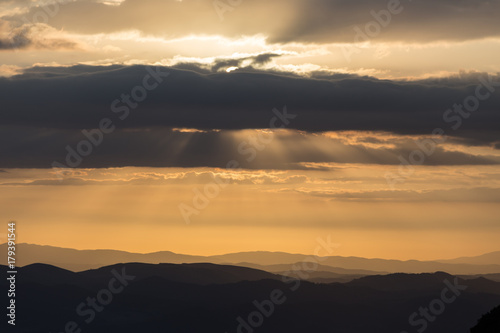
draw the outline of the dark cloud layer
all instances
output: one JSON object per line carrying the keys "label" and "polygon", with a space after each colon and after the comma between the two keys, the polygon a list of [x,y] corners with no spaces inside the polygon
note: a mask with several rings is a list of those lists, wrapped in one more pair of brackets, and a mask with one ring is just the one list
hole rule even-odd
{"label": "dark cloud layer", "polygon": [[[202,74],[196,71],[171,68],[149,68],[149,72],[170,73],[157,88],[147,93],[147,97],[134,110],[121,101],[122,97],[131,94],[135,86],[142,86],[144,77],[150,74],[145,66],[123,67],[119,66],[103,67],[78,66],[66,68],[33,68],[16,77],[0,79],[0,99],[2,103],[0,122],[5,125],[23,125],[56,128],[96,128],[103,117],[116,119],[127,112],[112,112],[111,105],[115,102],[114,109],[129,109],[128,117],[119,123],[120,128],[136,128],[153,126],[215,129],[269,128],[273,108],[281,108],[287,104],[289,112],[298,116],[285,127],[309,131],[350,130],[369,130],[411,134],[430,134],[434,128],[443,128],[449,135],[496,143],[499,137],[500,107],[500,76],[492,78],[495,91],[489,98],[481,102],[479,109],[467,118],[460,119],[453,113],[449,114],[446,122],[442,115],[455,104],[461,104],[467,97],[475,95],[481,75],[468,75],[451,79],[453,84],[422,81],[404,82],[381,80],[365,77],[338,75],[322,75],[317,78],[306,78],[284,73],[274,73],[243,69],[229,73],[214,73]],[[484,87],[480,93],[489,93]]]}
{"label": "dark cloud layer", "polygon": [[[352,1],[338,0],[295,0],[295,4],[301,14],[294,17],[293,23],[286,27],[283,32],[272,35],[271,40],[275,42],[307,41],[322,42],[344,42],[363,41],[367,38],[373,40],[416,42],[424,42],[444,40],[452,40],[456,41],[498,36],[500,32],[500,26],[496,24],[500,11],[500,1],[476,0],[422,0],[418,1],[404,0],[389,1],[385,0],[356,0]],[[392,7],[394,12],[388,15],[389,3],[400,3],[400,5]],[[360,29],[364,34],[359,34]]]}
{"label": "dark cloud layer", "polygon": [[[429,134],[439,127],[459,145],[496,145],[500,136],[500,95],[497,91],[480,104],[480,108],[468,117],[461,119],[461,126],[455,130],[456,121],[444,121],[443,115],[447,109],[473,95],[483,75],[476,73],[439,81],[432,80],[408,82],[389,81],[343,74],[339,75],[314,74],[310,79],[287,73],[264,72],[249,68],[223,73],[200,68],[193,64],[182,64],[183,69],[176,68],[133,66],[94,67],[90,66],[32,68],[15,77],[0,79],[0,98],[2,105],[0,116],[0,167],[49,167],[54,160],[64,163],[67,145],[74,148],[83,137],[81,130],[98,128],[102,119],[108,118],[117,129],[104,137],[106,141],[78,166],[85,167],[133,166],[225,167],[229,160],[238,159],[244,168],[285,169],[303,168],[297,163],[312,162],[399,164],[398,155],[409,156],[416,146],[403,144],[390,148],[377,149],[364,145],[357,145],[335,154],[325,153],[324,147],[316,146],[310,135],[283,136],[280,141],[286,160],[275,159],[269,151],[260,153],[257,159],[248,164],[238,151],[238,146],[244,138],[235,139],[232,130],[269,128],[274,117],[276,126],[311,132],[350,130],[384,131],[400,134]],[[497,164],[498,158],[442,150],[439,146],[425,164],[437,165]],[[147,82],[151,86],[155,74],[161,82],[156,89],[149,91],[143,101],[125,100],[124,96],[137,92],[147,74],[151,76]],[[188,133],[175,132],[171,128],[188,128],[204,130],[222,129],[222,132]],[[282,121],[275,114],[286,106],[290,118]],[[493,81],[491,89],[500,89],[500,80],[497,76]],[[249,60],[255,63],[265,61],[274,55]],[[215,62],[215,70],[231,64]],[[378,143],[376,138],[367,138],[365,143]]]}
{"label": "dark cloud layer", "polygon": [[[242,135],[235,131],[181,132],[165,128],[134,129],[117,129],[112,133],[104,135],[101,140],[97,134],[92,135],[93,140],[102,141],[99,145],[93,147],[87,157],[77,153],[81,141],[90,139],[79,130],[71,130],[19,127],[0,127],[0,168],[49,168],[55,160],[64,166],[90,168],[121,167],[127,166],[150,167],[208,167],[227,168],[230,161],[237,161],[237,165],[231,164],[230,168],[296,170],[310,169],[302,164],[307,162],[326,163],[354,163],[388,165],[399,165],[401,161],[398,156],[408,157],[418,147],[410,141],[398,144],[394,147],[367,147],[362,145],[342,143],[337,140],[297,132],[275,133],[270,141],[266,135],[262,141],[256,132],[249,132]],[[483,165],[500,164],[500,158],[489,156],[477,156],[462,152],[450,151],[437,147],[431,156],[425,159],[425,165]],[[68,146],[73,153],[69,154]],[[257,140],[254,145],[252,138]],[[83,147],[85,152],[89,148]]]}
{"label": "dark cloud layer", "polygon": [[216,60],[214,64],[211,67],[211,71],[216,72],[222,69],[233,67],[240,67],[245,61],[249,62],[249,66],[256,66],[263,65],[269,62],[274,58],[281,56],[278,54],[265,53],[256,56],[237,58],[238,59],[220,60]]}

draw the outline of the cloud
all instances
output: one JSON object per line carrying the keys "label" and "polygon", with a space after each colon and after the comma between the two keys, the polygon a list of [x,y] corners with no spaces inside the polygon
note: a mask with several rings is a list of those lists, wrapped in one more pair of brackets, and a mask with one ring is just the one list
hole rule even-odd
{"label": "cloud", "polygon": [[[473,96],[480,81],[476,77],[450,78],[451,83],[430,83],[426,81],[390,81],[352,75],[322,75],[318,77],[307,78],[288,73],[261,71],[249,68],[228,73],[207,72],[161,67],[155,70],[171,73],[159,87],[148,93],[147,97],[127,119],[118,123],[121,128],[167,127],[171,128],[224,129],[268,128],[273,117],[272,109],[287,105],[289,112],[297,116],[286,127],[308,131],[333,131],[346,130],[385,131],[402,134],[429,134],[436,128],[441,128],[449,135],[466,138],[472,138],[485,142],[496,142],[499,136],[498,111],[500,107],[499,76],[491,77],[496,92],[480,104],[480,109],[467,119],[443,118],[444,113],[455,104],[460,104],[469,96]],[[23,74],[6,79],[0,78],[0,96],[3,111],[0,115],[0,121],[6,125],[20,125],[55,128],[94,128],[104,116],[117,120],[119,114],[111,111],[111,104],[118,99],[116,107],[126,107],[125,103],[119,100],[136,86],[141,84],[148,71],[145,66],[75,66],[71,67],[36,67],[26,70]],[[456,130],[452,129],[459,121],[461,126]]]}
{"label": "cloud", "polygon": [[[150,167],[209,167],[226,169],[230,161],[237,161],[236,168],[252,169],[299,170],[311,170],[311,163],[316,163],[400,165],[400,155],[407,160],[412,152],[420,147],[414,141],[428,140],[428,137],[412,136],[403,136],[372,133],[366,136],[362,133],[350,132],[332,134],[312,133],[293,130],[275,130],[272,134],[257,130],[238,130],[196,131],[153,127],[149,128],[122,129],[118,128],[112,133],[103,135],[101,144],[93,147],[90,155],[82,157],[77,152],[80,142],[89,140],[79,129],[41,128],[10,126],[0,126],[0,168],[49,168],[54,161],[71,167],[92,168],[123,167],[127,166]],[[446,146],[436,146],[433,153],[425,159],[425,165],[489,165],[500,164],[500,156],[490,147],[480,154],[470,152],[466,146],[455,143],[450,139]],[[93,133],[93,140],[99,140],[98,135]],[[312,169],[321,170],[316,165]],[[449,151],[449,147],[457,149]]]}
{"label": "cloud", "polygon": [[474,0],[454,1],[448,0],[396,1],[401,4],[391,15],[388,10],[388,3],[394,3],[383,0],[357,0],[353,1],[333,0],[297,0],[292,2],[301,14],[294,17],[293,24],[289,24],[282,32],[271,35],[271,42],[311,41],[323,43],[333,42],[350,43],[368,40],[397,41],[426,43],[432,41],[459,41],[483,38],[500,35],[500,26],[493,24],[500,13],[500,1]]}
{"label": "cloud", "polygon": [[[106,3],[87,0],[80,0],[58,5],[57,15],[50,17],[50,24],[57,28],[64,28],[74,32],[93,34],[138,29],[145,33],[173,37],[173,38],[196,34],[221,35],[231,37],[260,34],[268,35],[270,41],[276,43],[300,42],[309,43],[353,43],[357,35],[355,27],[367,32],[369,22],[377,22],[372,12],[376,13],[383,24],[378,24],[380,32],[371,26],[370,39],[389,41],[424,42],[448,40],[457,41],[486,38],[500,35],[500,27],[497,20],[500,15],[500,0],[424,0],[411,2],[402,0],[389,17],[379,13],[388,9],[388,0],[277,0],[272,2],[261,0],[256,0],[236,6],[223,14],[223,25],[212,1],[201,1],[125,0],[118,6],[111,6]],[[33,6],[26,17],[31,17],[42,10],[42,6]],[[92,24],[88,24],[88,17],[92,17]],[[20,15],[9,18],[20,20]]]}
{"label": "cloud", "polygon": [[32,44],[31,43],[30,39],[26,36],[28,32],[29,28],[20,28],[14,29],[11,27],[9,22],[0,19],[0,29],[3,33],[0,39],[0,50],[10,50],[14,49],[25,48]]}
{"label": "cloud", "polygon": [[[459,76],[436,80],[406,81],[391,81],[345,74],[313,73],[311,77],[303,77],[290,73],[265,71],[248,67],[230,73],[218,72],[221,68],[247,61],[261,63],[270,60],[276,54],[261,54],[237,59],[235,63],[214,62],[212,70],[192,64],[190,69],[174,67],[114,66],[33,67],[16,76],[0,79],[0,100],[2,104],[0,135],[1,168],[25,167],[40,168],[50,167],[55,160],[68,166],[68,149],[76,150],[80,141],[88,139],[81,131],[95,129],[103,118],[109,119],[115,127],[114,133],[104,135],[102,145],[93,148],[90,156],[81,159],[80,167],[152,166],[157,167],[210,167],[225,168],[229,161],[237,160],[241,168],[258,169],[306,169],[305,163],[354,163],[396,165],[401,164],[400,155],[407,159],[414,150],[422,149],[414,141],[430,142],[433,129],[440,128],[447,137],[446,145],[436,145],[433,153],[425,161],[425,165],[478,165],[499,164],[500,158],[493,147],[498,141],[500,130],[497,125],[500,95],[497,91],[480,104],[479,110],[464,119],[457,130],[452,129],[455,122],[443,120],[443,114],[456,103],[461,103],[469,96],[474,96],[479,80],[488,80],[483,73],[463,73]],[[146,98],[134,107],[126,104],[125,99],[152,72],[170,73],[157,88],[148,92]],[[256,137],[267,133],[245,129],[265,129],[270,127],[273,119],[276,126],[285,126],[290,130],[274,131],[274,141],[262,149],[252,143]],[[500,76],[491,77],[490,89],[498,89]],[[485,147],[480,153],[468,147]],[[283,116],[285,104],[287,108],[288,119]],[[124,109],[129,115],[122,120]]]}
{"label": "cloud", "polygon": [[3,37],[0,37],[0,51],[5,50],[39,49],[42,50],[72,50],[81,48],[80,44],[67,38],[62,34],[46,24],[25,24],[19,27],[11,27],[10,24],[0,19],[0,28],[8,33],[3,33]]}
{"label": "cloud", "polygon": [[0,77],[9,77],[22,73],[22,69],[20,67],[12,65],[0,65]]}
{"label": "cloud", "polygon": [[259,171],[251,172],[243,172],[239,171],[229,172],[219,171],[202,171],[180,172],[165,173],[153,172],[143,172],[130,174],[125,177],[112,174],[105,176],[91,176],[86,174],[78,176],[71,172],[62,179],[56,178],[44,178],[31,180],[20,182],[6,182],[0,184],[2,186],[69,186],[126,185],[156,185],[154,186],[167,185],[206,184],[215,182],[225,184],[248,185],[278,185],[303,184],[311,180],[307,176],[301,175],[288,175],[282,172],[263,172]]}
{"label": "cloud", "polygon": [[423,190],[419,191],[413,190],[398,190],[394,191],[390,190],[374,191],[349,191],[327,190],[312,190],[298,189],[294,191],[308,195],[336,200],[355,201],[378,201],[385,202],[389,201],[398,202],[500,202],[500,188],[495,188],[479,187],[477,188],[458,188],[443,190]]}
{"label": "cloud", "polygon": [[282,56],[280,54],[268,53],[264,53],[254,56],[237,58],[229,59],[216,59],[214,63],[211,66],[211,71],[216,72],[222,69],[226,69],[232,67],[239,67],[243,65],[246,67],[258,66],[263,65],[271,61],[273,58]]}

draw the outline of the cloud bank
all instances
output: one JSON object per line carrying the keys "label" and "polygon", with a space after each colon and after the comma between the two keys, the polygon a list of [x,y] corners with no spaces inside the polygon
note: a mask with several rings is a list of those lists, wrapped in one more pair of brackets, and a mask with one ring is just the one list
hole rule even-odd
{"label": "cloud bank", "polygon": [[[123,95],[129,95],[135,86],[142,84],[144,77],[154,71],[170,75],[157,88],[150,92],[134,113],[120,124],[121,128],[167,127],[213,129],[269,128],[270,110],[288,105],[290,112],[298,116],[286,127],[306,131],[359,130],[388,131],[407,134],[430,134],[435,127],[452,130],[454,136],[472,137],[491,142],[498,137],[500,114],[500,76],[487,76],[478,72],[444,80],[392,81],[352,75],[319,73],[307,78],[288,73],[268,72],[245,68],[228,73],[222,72],[208,72],[191,65],[189,70],[161,67],[154,69],[142,66],[112,66],[36,67],[26,70],[23,74],[9,78],[0,78],[0,98],[3,110],[0,116],[0,122],[5,125],[19,125],[55,128],[95,128],[102,117],[117,117],[126,111],[114,112],[111,107],[114,101],[114,109],[128,106]],[[480,93],[488,97],[481,101],[477,112],[462,111],[465,115],[453,111],[443,115],[456,104],[461,104],[470,96],[474,96],[480,84],[487,86],[480,88]]]}
{"label": "cloud bank", "polygon": [[[270,2],[262,0],[248,1],[218,15],[213,1],[203,0],[166,1],[162,0],[126,0],[115,6],[111,6],[107,3],[88,0],[79,0],[57,5],[57,15],[50,18],[50,24],[56,27],[87,34],[106,33],[135,29],[146,33],[174,38],[191,34],[208,34],[232,37],[260,34],[268,36],[271,42],[284,43],[300,41],[306,43],[352,43],[357,33],[354,27],[369,31],[368,22],[379,22],[384,30],[370,37],[374,39],[386,41],[422,42],[439,41],[460,41],[490,37],[498,37],[500,33],[498,18],[500,14],[500,0],[423,0],[419,1],[395,0],[278,0]],[[10,20],[20,20],[22,16],[33,17],[44,8],[34,5],[27,14],[11,15]],[[92,17],[92,24],[88,24],[88,17]],[[391,15],[387,17],[389,8]]]}

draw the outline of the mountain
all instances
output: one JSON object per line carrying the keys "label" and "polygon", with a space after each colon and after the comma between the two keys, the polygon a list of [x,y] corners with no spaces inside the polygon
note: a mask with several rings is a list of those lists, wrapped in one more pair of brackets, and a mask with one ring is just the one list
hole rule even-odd
{"label": "mountain", "polygon": [[[126,264],[127,269],[127,273],[132,275],[139,279],[147,278],[152,276],[166,279],[170,281],[201,285],[212,284],[234,283],[242,281],[255,281],[267,279],[274,280],[281,280],[281,276],[267,272],[244,267],[224,265],[217,265],[209,263],[183,264],[155,264],[133,263]],[[122,265],[118,264],[116,265],[108,266],[93,270],[76,273],[87,280],[96,278],[109,276],[110,269],[114,269],[118,270]]]}
{"label": "mountain", "polygon": [[388,274],[389,272],[376,271],[372,271],[360,269],[347,269],[338,267],[334,267],[320,264],[316,265],[314,270],[308,270],[304,268],[302,262],[298,262],[289,264],[261,265],[252,263],[241,262],[239,263],[234,263],[235,265],[240,266],[263,270],[265,271],[278,273],[281,272],[286,272],[292,270],[297,270],[304,271],[308,272],[315,271],[329,272],[341,275],[367,275]]}
{"label": "mountain", "polygon": [[481,274],[477,275],[462,275],[459,277],[466,279],[472,279],[480,277],[483,277],[489,280],[500,282],[500,274]]}
{"label": "mountain", "polygon": [[[205,284],[216,284],[233,283],[243,281],[254,281],[268,279],[281,280],[281,276],[267,272],[238,266],[218,265],[208,263],[186,264],[156,264],[134,263],[126,263],[127,273],[134,276],[139,280],[153,276],[166,279],[170,281],[202,285]],[[48,285],[58,285],[71,281],[80,286],[93,285],[95,281],[108,278],[113,269],[118,271],[124,264],[117,264],[80,272],[77,273],[46,264],[32,264],[18,269],[19,274],[23,274],[23,281]]]}
{"label": "mountain", "polygon": [[333,267],[319,264],[313,267],[316,269],[304,267],[303,263],[298,262],[291,264],[267,265],[263,265],[248,263],[235,263],[235,265],[240,266],[263,270],[285,276],[289,276],[313,282],[320,283],[348,282],[354,279],[369,275],[389,274],[386,272],[371,271],[358,269],[346,269],[337,267]]}
{"label": "mountain", "polygon": [[500,264],[500,251],[497,251],[473,257],[462,257],[454,259],[444,260],[438,260],[438,262],[446,263],[459,264],[466,264],[483,265]]}
{"label": "mountain", "polygon": [[[207,262],[206,257],[184,255],[166,251],[146,254],[132,253],[124,251],[110,250],[78,250],[66,248],[21,243],[16,245],[18,266],[23,266],[35,263],[44,263],[53,265],[75,271],[80,271],[118,263],[129,262],[158,263],[162,262],[169,263],[180,263]],[[0,244],[0,251],[6,250],[6,244]],[[5,259],[2,258],[2,264],[5,264]]]}
{"label": "mountain", "polygon": [[471,329],[470,333],[496,333],[500,332],[500,306],[497,307],[481,317],[476,326]]}
{"label": "mountain", "polygon": [[[427,289],[432,285],[440,286],[438,287],[443,290],[443,281],[447,280],[454,283],[455,277],[445,272],[438,272],[434,273],[408,274],[399,273],[386,275],[369,276],[358,278],[346,284],[349,286],[368,287],[376,290],[397,292],[400,291],[415,291],[419,292]],[[461,278],[457,280],[467,287],[468,292],[483,293],[492,293],[500,295],[500,283],[480,277],[479,278],[466,280]]]}
{"label": "mountain", "polygon": [[[20,315],[16,327],[8,332],[39,333],[73,331],[100,333],[164,332],[173,333],[203,332],[210,333],[269,333],[284,332],[295,333],[312,332],[367,333],[380,332],[395,333],[416,331],[416,327],[411,325],[408,318],[422,307],[429,307],[442,296],[442,291],[446,286],[443,280],[454,281],[454,276],[445,273],[423,274],[394,274],[361,278],[348,283],[316,284],[305,281],[279,279],[276,275],[248,268],[210,264],[143,264],[132,263],[114,265],[76,273],[48,265],[31,265],[19,268],[17,276],[16,310]],[[426,333],[468,333],[468,327],[474,326],[479,317],[500,303],[500,283],[479,279],[473,282],[459,279],[457,283],[469,285],[452,303],[447,304],[437,320],[427,323]],[[1,289],[7,288],[7,280],[1,279],[0,284]],[[125,277],[122,284],[116,274]]]}
{"label": "mountain", "polygon": [[431,261],[425,261],[409,260],[405,261],[381,259],[370,259],[355,257],[346,257],[335,256],[326,258],[321,264],[337,267],[340,267],[348,269],[359,269],[394,272],[415,273],[428,272],[445,271],[451,274],[461,274],[465,275],[478,274],[483,274],[500,273],[500,265],[496,264],[481,265],[469,264],[465,264],[443,263]]}
{"label": "mountain", "polygon": [[[261,269],[268,270],[263,266],[269,266],[269,272],[284,272],[290,269],[283,266],[276,270],[276,265],[292,265],[306,261],[311,260],[311,256],[300,254],[292,254],[280,252],[248,252],[209,256],[198,256],[178,254],[167,251],[143,254],[112,250],[78,250],[21,243],[17,245],[18,265],[23,266],[35,263],[44,263],[53,265],[73,271],[80,271],[124,262],[161,263],[198,263],[203,262],[219,264],[235,264],[242,263],[248,267],[252,265],[262,265]],[[500,264],[477,264],[411,260],[407,261],[351,257],[331,256],[322,258],[320,271],[348,275],[368,275],[384,273],[415,273],[445,271],[451,274],[460,275],[471,275],[496,274],[500,273]],[[0,244],[0,252],[6,252],[6,244]],[[487,258],[491,259],[494,255],[488,253]],[[5,263],[6,258],[2,258],[0,263]]]}

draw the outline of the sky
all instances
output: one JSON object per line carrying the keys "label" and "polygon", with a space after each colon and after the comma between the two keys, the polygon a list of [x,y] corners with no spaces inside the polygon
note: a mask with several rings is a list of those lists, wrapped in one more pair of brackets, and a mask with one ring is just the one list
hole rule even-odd
{"label": "sky", "polygon": [[116,249],[143,253],[163,250],[204,255],[257,250],[312,253],[318,237],[330,236],[338,245],[335,255],[406,259],[438,259],[477,255],[498,250],[500,227],[500,24],[500,1],[474,0],[278,0],[274,1],[176,0],[16,0],[0,0],[0,221],[17,220],[19,241],[81,249]]}

